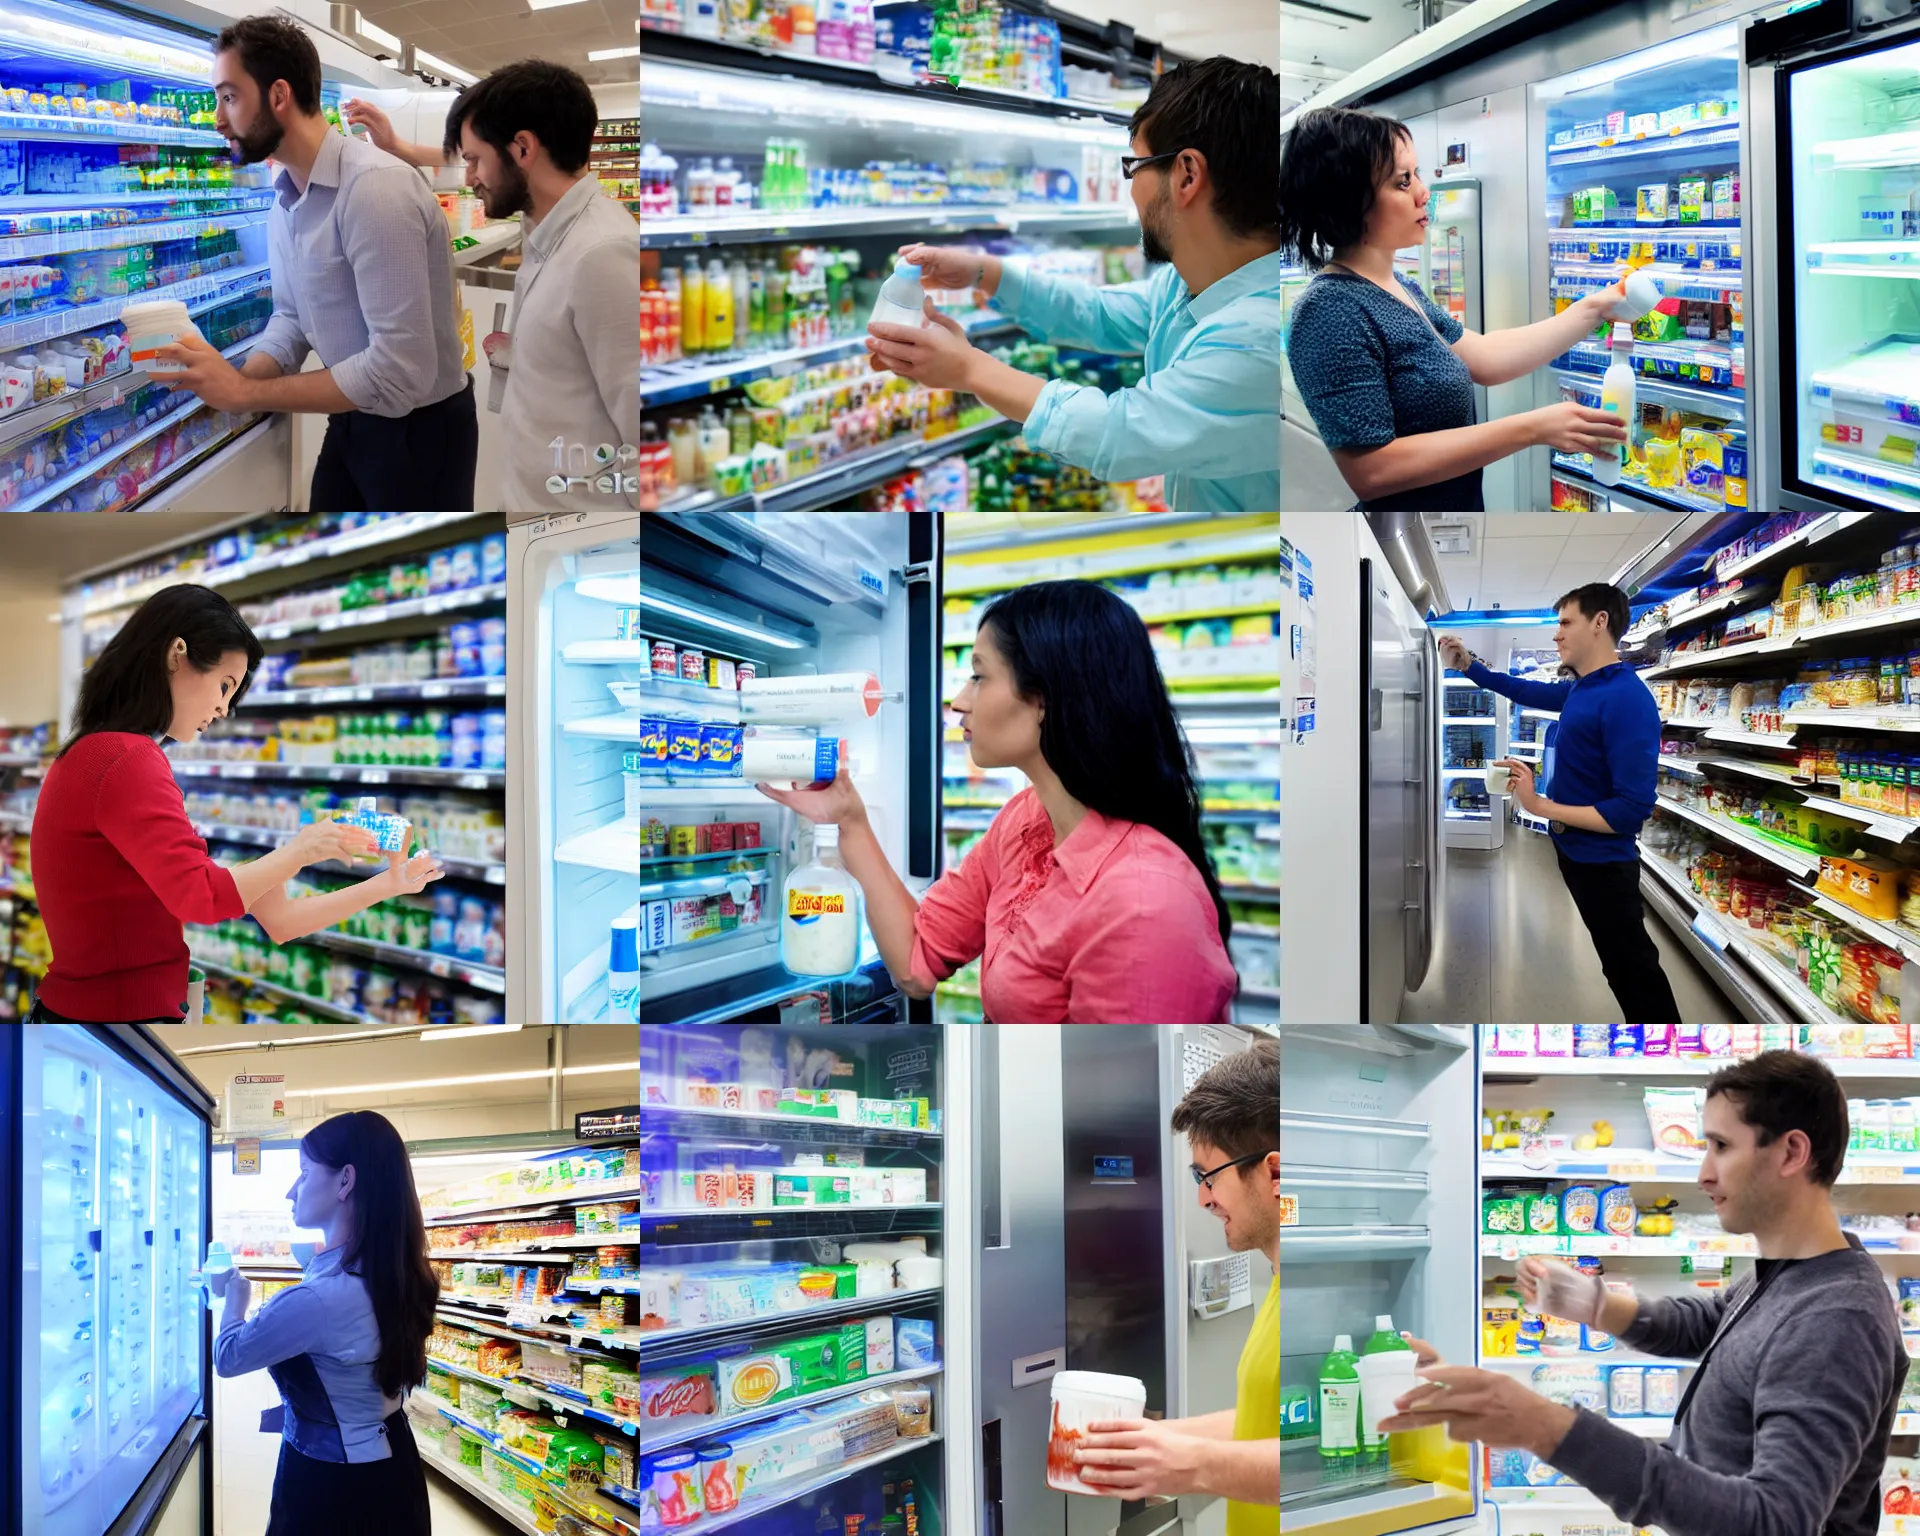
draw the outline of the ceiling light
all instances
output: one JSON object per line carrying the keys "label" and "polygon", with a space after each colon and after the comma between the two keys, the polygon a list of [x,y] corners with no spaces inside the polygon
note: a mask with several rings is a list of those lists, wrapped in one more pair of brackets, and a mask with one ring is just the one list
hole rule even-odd
{"label": "ceiling light", "polygon": [[529,8],[534,11],[557,8],[573,4],[583,3],[583,0],[528,0]]}
{"label": "ceiling light", "polygon": [[613,49],[593,50],[588,52],[587,57],[590,62],[601,62],[639,56],[641,50],[637,46]]}
{"label": "ceiling light", "polygon": [[359,22],[358,29],[364,37],[389,49],[398,54],[402,46],[401,40],[396,36],[362,18]]}
{"label": "ceiling light", "polygon": [[443,79],[450,79],[469,86],[477,83],[477,77],[423,50],[416,48],[413,57],[417,72],[423,70]]}
{"label": "ceiling light", "polygon": [[[332,1099],[339,1096],[539,1080],[551,1078],[553,1069],[544,1068],[537,1070],[334,1086],[306,1089],[286,1089],[282,1096],[288,1099],[299,1097]],[[563,1076],[615,1073],[631,1075],[637,1080],[638,1061],[563,1068]]]}
{"label": "ceiling light", "polygon": [[498,1024],[494,1025],[458,1027],[423,1031],[419,1037],[422,1042],[519,1032],[524,1027],[520,1024]]}

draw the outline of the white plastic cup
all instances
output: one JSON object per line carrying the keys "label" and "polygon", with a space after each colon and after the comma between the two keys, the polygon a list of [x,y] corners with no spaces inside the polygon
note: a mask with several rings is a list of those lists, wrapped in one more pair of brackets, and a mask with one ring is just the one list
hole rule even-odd
{"label": "white plastic cup", "polygon": [[1393,1406],[1397,1399],[1415,1390],[1418,1385],[1416,1353],[1409,1349],[1386,1351],[1360,1357],[1357,1364],[1361,1385],[1362,1411],[1376,1433],[1383,1421],[1397,1416],[1398,1410]]}
{"label": "white plastic cup", "polygon": [[1074,1459],[1075,1451],[1093,1423],[1114,1420],[1136,1420],[1143,1417],[1147,1390],[1141,1379],[1102,1373],[1067,1371],[1054,1375],[1051,1388],[1052,1409],[1047,1478],[1049,1486],[1060,1491],[1104,1498],[1117,1497],[1112,1491],[1081,1482]]}
{"label": "white plastic cup", "polygon": [[1486,788],[1490,794],[1503,794],[1509,791],[1510,770],[1506,765],[1488,765],[1484,770]]}
{"label": "white plastic cup", "polygon": [[937,1257],[907,1253],[897,1260],[895,1267],[900,1289],[915,1290],[936,1287],[942,1283],[943,1261]]}
{"label": "white plastic cup", "polygon": [[156,377],[178,374],[184,370],[176,364],[157,357],[158,350],[189,335],[199,337],[200,333],[189,315],[185,304],[177,299],[134,302],[123,309],[119,320],[128,334],[131,366]]}

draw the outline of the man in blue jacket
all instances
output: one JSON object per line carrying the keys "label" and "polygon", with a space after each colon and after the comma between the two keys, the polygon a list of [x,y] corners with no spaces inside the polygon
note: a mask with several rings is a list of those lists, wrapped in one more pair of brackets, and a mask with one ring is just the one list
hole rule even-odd
{"label": "man in blue jacket", "polygon": [[1628,1023],[1680,1022],[1677,1004],[1644,921],[1636,834],[1654,808],[1660,738],[1659,709],[1650,691],[1618,656],[1618,639],[1629,619],[1626,594],[1607,583],[1588,583],[1559,599],[1556,644],[1563,662],[1577,674],[1572,682],[1530,682],[1492,671],[1454,635],[1439,637],[1442,660],[1477,684],[1528,707],[1559,712],[1552,800],[1537,792],[1531,765],[1513,757],[1498,760],[1510,770],[1510,792],[1524,810],[1549,822],[1561,874],[1592,939],[1608,984]]}

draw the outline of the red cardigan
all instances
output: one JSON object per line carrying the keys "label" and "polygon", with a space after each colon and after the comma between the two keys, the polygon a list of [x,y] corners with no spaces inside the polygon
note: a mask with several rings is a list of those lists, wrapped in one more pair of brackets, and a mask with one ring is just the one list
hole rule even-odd
{"label": "red cardigan", "polygon": [[168,759],[152,739],[135,733],[101,732],[85,735],[48,769],[38,801],[30,841],[31,872],[54,960],[39,990],[50,1010],[90,1023],[175,1019],[185,1011],[189,955],[182,930],[185,922],[208,923],[240,917],[246,910],[230,872],[211,861],[207,845],[193,830]]}

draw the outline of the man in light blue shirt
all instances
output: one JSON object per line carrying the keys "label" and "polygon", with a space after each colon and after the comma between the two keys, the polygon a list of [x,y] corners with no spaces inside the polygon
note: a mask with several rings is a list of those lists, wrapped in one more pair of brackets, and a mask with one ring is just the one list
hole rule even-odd
{"label": "man in light blue shirt", "polygon": [[872,324],[867,344],[875,365],[936,388],[966,390],[1023,426],[1027,443],[1111,482],[1165,475],[1167,505],[1174,510],[1272,511],[1279,505],[1278,78],[1263,66],[1217,57],[1183,64],[1161,76],[1130,122],[1133,154],[1121,161],[1141,223],[1143,253],[1160,267],[1142,281],[1097,289],[1047,276],[1020,261],[954,248],[912,245],[901,256],[920,267],[925,289],[976,288],[1038,338],[1057,344],[1144,358],[1142,383],[1113,393],[1025,374],[970,346],[960,325],[927,306],[927,327]]}

